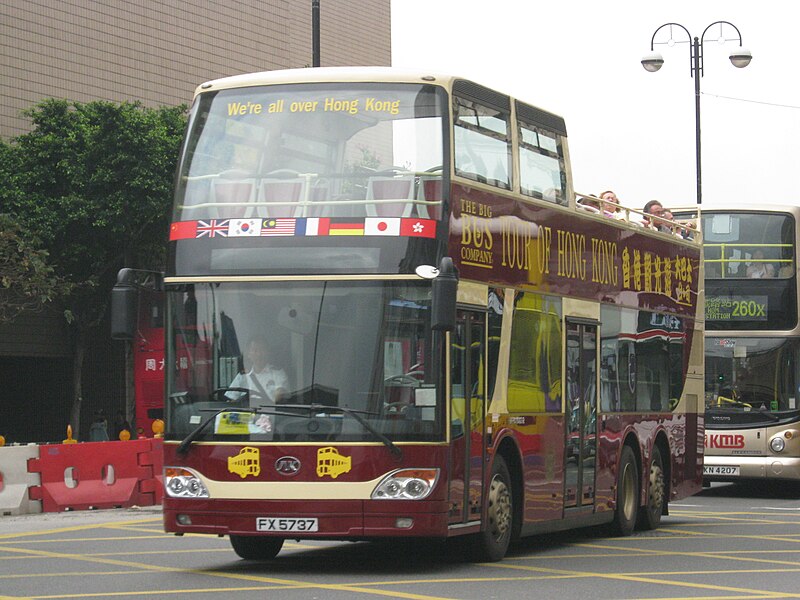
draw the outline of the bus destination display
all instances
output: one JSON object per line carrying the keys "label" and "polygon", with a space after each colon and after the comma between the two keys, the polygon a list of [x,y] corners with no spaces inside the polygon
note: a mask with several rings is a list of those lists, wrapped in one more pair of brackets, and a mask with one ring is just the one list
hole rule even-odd
{"label": "bus destination display", "polygon": [[710,321],[766,321],[768,312],[768,296],[751,296],[706,296],[706,319]]}

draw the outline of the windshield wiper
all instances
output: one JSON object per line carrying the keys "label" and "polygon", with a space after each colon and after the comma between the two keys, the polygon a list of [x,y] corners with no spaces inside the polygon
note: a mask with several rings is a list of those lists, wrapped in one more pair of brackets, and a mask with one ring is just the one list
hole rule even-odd
{"label": "windshield wiper", "polygon": [[327,412],[340,412],[351,417],[359,423],[370,433],[387,447],[393,456],[399,461],[402,457],[402,450],[387,437],[372,426],[360,414],[370,415],[375,413],[353,409],[347,407],[316,404],[307,405],[305,404],[279,404],[280,409],[302,409],[307,411],[310,419],[312,415],[318,417]]}
{"label": "windshield wiper", "polygon": [[762,407],[754,409],[757,411],[761,414],[768,417],[774,421],[779,421],[782,419],[777,415],[776,415],[768,409],[762,406]]}
{"label": "windshield wiper", "polygon": [[400,460],[403,456],[402,450],[383,434],[377,430],[364,419],[360,414],[375,414],[368,411],[361,411],[344,407],[315,404],[308,405],[304,404],[281,404],[277,406],[270,405],[261,406],[256,409],[248,408],[226,407],[215,411],[193,430],[181,441],[176,450],[177,455],[185,455],[191,445],[216,418],[220,414],[227,412],[269,414],[285,416],[305,416],[294,412],[287,412],[300,409],[307,412],[309,418],[322,416],[326,412],[340,412],[349,416],[358,422],[371,434],[385,445],[396,459]]}
{"label": "windshield wiper", "polygon": [[709,410],[723,412],[731,412],[733,411],[747,413],[756,412],[767,417],[776,422],[781,420],[780,417],[774,414],[768,409],[763,406],[757,407],[750,403],[742,401],[736,398],[730,398],[718,395],[716,405],[709,406]]}

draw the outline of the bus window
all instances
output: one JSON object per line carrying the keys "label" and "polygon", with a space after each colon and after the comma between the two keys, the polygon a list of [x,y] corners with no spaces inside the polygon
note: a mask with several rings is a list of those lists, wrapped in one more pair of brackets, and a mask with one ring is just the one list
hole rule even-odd
{"label": "bus window", "polygon": [[562,352],[560,321],[561,307],[559,299],[528,293],[518,292],[515,301],[511,338],[511,356],[509,364],[508,405],[510,412],[557,412],[561,410],[561,364],[560,359]]}
{"label": "bus window", "polygon": [[528,126],[521,123],[519,128],[520,140],[520,191],[526,195],[551,201],[560,204],[566,204],[566,199],[564,184],[564,167],[560,144],[553,133],[545,131],[538,127]]}
{"label": "bus window", "polygon": [[454,134],[455,144],[455,166],[457,174],[506,189],[510,189],[510,164],[511,150],[508,115],[497,109],[487,107],[466,99],[457,98],[455,107],[456,119]]}

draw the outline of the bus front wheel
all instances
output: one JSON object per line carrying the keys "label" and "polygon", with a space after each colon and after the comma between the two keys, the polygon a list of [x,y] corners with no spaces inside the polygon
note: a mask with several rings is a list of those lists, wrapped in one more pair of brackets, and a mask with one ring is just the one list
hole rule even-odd
{"label": "bus front wheel", "polygon": [[512,537],[514,513],[513,497],[509,470],[503,457],[498,455],[494,461],[488,492],[486,496],[486,522],[484,530],[472,536],[470,550],[470,558],[477,562],[495,562],[501,560],[506,554]]}
{"label": "bus front wheel", "polygon": [[230,542],[234,550],[239,557],[248,560],[270,560],[276,557],[280,551],[284,542],[283,538],[279,538],[260,536],[250,536],[230,535]]}
{"label": "bus front wheel", "polygon": [[633,533],[637,520],[639,501],[639,481],[637,464],[635,456],[631,448],[625,444],[622,449],[617,476],[617,497],[613,525],[613,529],[616,534],[627,537]]}

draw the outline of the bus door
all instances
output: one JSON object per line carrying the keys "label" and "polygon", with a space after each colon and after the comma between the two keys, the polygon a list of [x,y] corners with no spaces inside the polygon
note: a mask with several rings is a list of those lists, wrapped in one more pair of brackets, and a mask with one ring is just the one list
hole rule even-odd
{"label": "bus door", "polygon": [[450,415],[450,436],[451,442],[449,492],[449,521],[450,525],[480,521],[482,509],[482,487],[484,455],[485,355],[485,313],[459,310],[455,329],[450,335],[450,394],[451,398]]}
{"label": "bus door", "polygon": [[597,384],[597,324],[571,320],[567,317],[566,326],[566,408],[565,479],[565,508],[579,508],[593,507],[595,500],[595,467],[597,451],[597,405],[598,401]]}

